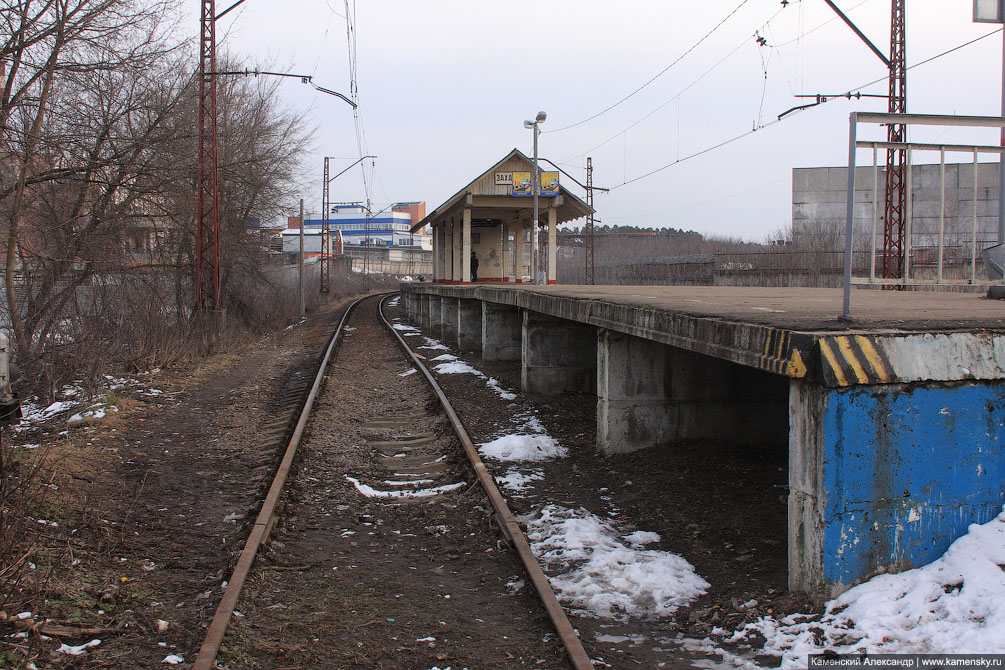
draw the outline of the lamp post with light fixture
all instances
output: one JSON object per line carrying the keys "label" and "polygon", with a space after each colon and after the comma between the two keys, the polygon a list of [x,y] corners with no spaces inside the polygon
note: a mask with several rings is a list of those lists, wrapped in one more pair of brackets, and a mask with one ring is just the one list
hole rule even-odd
{"label": "lamp post with light fixture", "polygon": [[532,185],[533,207],[533,220],[531,240],[532,246],[531,258],[532,262],[532,284],[542,284],[539,275],[540,267],[538,240],[539,206],[540,176],[538,164],[538,137],[540,133],[539,125],[545,121],[547,116],[545,111],[539,111],[534,121],[524,120],[524,127],[533,130],[533,174]]}

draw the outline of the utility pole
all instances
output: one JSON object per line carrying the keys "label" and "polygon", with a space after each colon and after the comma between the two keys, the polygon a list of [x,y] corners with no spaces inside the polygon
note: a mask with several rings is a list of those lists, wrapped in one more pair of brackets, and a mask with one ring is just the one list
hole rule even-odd
{"label": "utility pole", "polygon": [[[886,154],[886,183],[882,265],[882,278],[902,278],[904,269],[904,245],[907,226],[906,213],[907,208],[906,177],[907,150],[902,148],[889,148]],[[888,112],[896,114],[906,114],[906,15],[905,0],[891,0],[891,21],[890,54],[889,59],[877,48],[831,0],[824,0],[889,69],[889,80]],[[905,143],[907,138],[905,124],[890,124],[887,130],[887,142]]]}
{"label": "utility pole", "polygon": [[585,257],[585,284],[594,286],[595,282],[594,242],[595,238],[594,231],[594,215],[593,206],[594,202],[592,157],[587,157],[586,178],[586,201],[590,211],[587,217],[584,239]]}
{"label": "utility pole", "polygon": [[414,235],[410,229],[409,240],[409,256],[407,269],[407,273],[410,278],[414,275],[415,264],[414,255]]}
{"label": "utility pole", "polygon": [[[902,148],[887,150],[886,171],[886,187],[883,259],[883,278],[899,278],[904,276],[904,250],[905,236],[909,223],[906,219],[907,207],[906,173],[907,151]],[[888,111],[892,113],[906,114],[906,19],[905,0],[891,0],[891,40],[889,64],[889,88]],[[888,128],[888,142],[906,143],[906,126],[902,124],[890,124]]]}
{"label": "utility pole", "polygon": [[330,210],[329,171],[329,157],[325,156],[324,161],[323,177],[322,208],[321,253],[320,284],[319,293],[326,294],[330,292],[330,244],[329,239],[330,231],[329,214]]}
{"label": "utility pole", "polygon": [[[334,176],[329,177],[330,169],[330,157],[324,157],[324,168],[322,192],[322,217],[321,268],[320,293],[330,293],[330,267],[331,263],[330,228],[330,212],[332,204],[330,198],[330,183],[367,158],[376,159],[375,155],[366,155],[358,159]],[[340,248],[337,253],[343,253]],[[327,92],[327,88],[322,90]]]}
{"label": "utility pole", "polygon": [[364,280],[369,287],[370,259],[370,229],[371,203],[368,197],[366,205],[366,211],[364,227],[364,244],[363,267]]}
{"label": "utility pole", "polygon": [[199,114],[197,192],[197,241],[195,310],[219,310],[221,305],[219,239],[217,124],[217,95],[215,75],[216,67],[215,0],[201,0],[201,27],[199,81]]}
{"label": "utility pole", "polygon": [[299,229],[300,251],[298,259],[299,279],[299,285],[298,289],[299,297],[299,314],[301,320],[305,319],[305,299],[304,262],[304,200],[300,199],[300,224]]}

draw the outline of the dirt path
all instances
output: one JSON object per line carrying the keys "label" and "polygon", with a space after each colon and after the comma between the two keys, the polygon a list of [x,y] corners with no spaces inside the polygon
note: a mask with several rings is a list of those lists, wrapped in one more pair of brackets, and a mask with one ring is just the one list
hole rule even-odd
{"label": "dirt path", "polygon": [[[211,359],[196,371],[181,369],[158,372],[149,382],[162,392],[155,400],[126,402],[127,409],[105,421],[64,433],[57,425],[42,434],[18,436],[43,442],[58,465],[51,487],[58,490],[48,504],[61,519],[61,526],[43,538],[44,546],[37,547],[36,568],[7,608],[33,613],[32,623],[48,619],[75,629],[108,629],[100,634],[66,634],[55,640],[33,635],[10,646],[1,667],[78,668],[158,668],[169,654],[192,660],[222,592],[221,587],[246,536],[246,524],[252,520],[276,454],[262,451],[258,432],[278,391],[296,368],[316,354],[330,336],[337,310],[333,309],[307,325],[264,340],[233,355]],[[54,652],[61,642],[74,647],[98,638],[102,643],[77,656]]]}

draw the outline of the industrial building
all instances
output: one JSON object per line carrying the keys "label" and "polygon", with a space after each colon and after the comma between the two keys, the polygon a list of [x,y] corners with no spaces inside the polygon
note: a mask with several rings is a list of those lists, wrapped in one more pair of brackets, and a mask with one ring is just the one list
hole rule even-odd
{"label": "industrial building", "polygon": [[[941,164],[918,164],[910,167],[910,247],[923,263],[926,250],[935,249],[938,244],[943,197],[945,201],[945,242],[948,253],[956,252],[962,262],[968,262],[973,240],[977,240],[977,251],[997,243],[999,163],[946,163],[943,183]],[[846,223],[848,170],[844,167],[793,168],[792,179],[792,247],[803,250],[843,249]],[[873,235],[874,212],[878,207],[876,248],[882,248],[885,194],[885,168],[857,167],[855,176],[854,237],[856,249],[868,249]],[[944,194],[940,187],[944,182]]]}
{"label": "industrial building", "polygon": [[[420,230],[414,233],[410,232],[411,227],[425,215],[425,202],[404,202],[397,203],[386,211],[370,214],[365,205],[359,203],[337,204],[333,206],[329,216],[329,228],[331,232],[340,231],[344,245],[348,247],[360,247],[368,243],[374,247],[414,247],[428,251],[432,249],[430,235]],[[322,229],[323,223],[321,214],[314,213],[306,215],[304,225],[305,235]],[[297,219],[291,219],[291,230]],[[295,230],[291,234],[300,235]]]}

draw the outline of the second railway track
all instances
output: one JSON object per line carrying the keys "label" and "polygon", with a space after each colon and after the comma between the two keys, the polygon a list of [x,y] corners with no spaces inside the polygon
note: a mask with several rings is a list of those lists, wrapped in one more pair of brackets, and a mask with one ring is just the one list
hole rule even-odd
{"label": "second railway track", "polygon": [[274,531],[266,514],[262,534],[272,536],[244,581],[243,593],[228,598],[235,612],[218,614],[215,628],[230,617],[230,627],[218,651],[208,642],[195,666],[238,668],[551,668],[590,667],[590,662],[567,622],[556,630],[529,581],[514,545],[527,547],[522,537],[508,541],[499,528],[506,525],[486,494],[433,390],[411,365],[392,334],[379,319],[377,298],[363,300],[348,320],[315,402],[283,499],[282,522]]}

